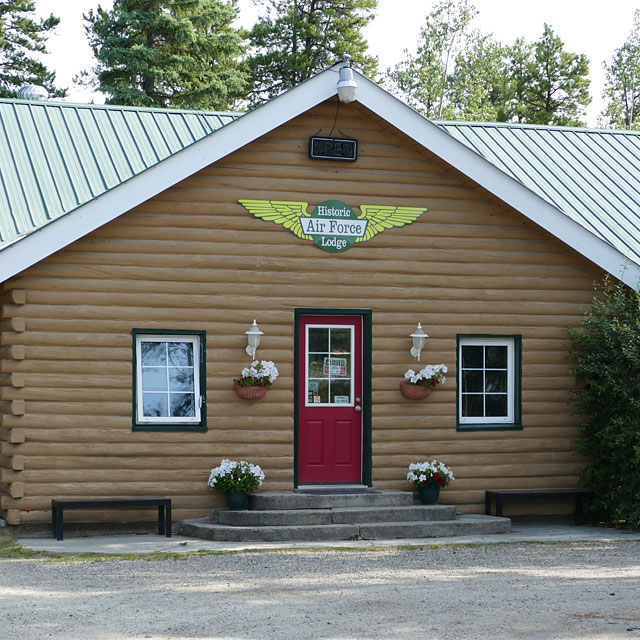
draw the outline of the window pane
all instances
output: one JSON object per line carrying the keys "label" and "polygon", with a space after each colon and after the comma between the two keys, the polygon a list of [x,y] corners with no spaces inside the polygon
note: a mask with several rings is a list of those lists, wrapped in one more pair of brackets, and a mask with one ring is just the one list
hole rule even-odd
{"label": "window pane", "polygon": [[351,329],[331,329],[331,353],[349,353],[351,349]]}
{"label": "window pane", "polygon": [[163,394],[159,393],[143,393],[143,415],[146,417],[168,417],[168,397],[166,393]]}
{"label": "window pane", "polygon": [[483,402],[484,395],[474,395],[462,394],[462,417],[484,417]]}
{"label": "window pane", "polygon": [[484,376],[482,371],[462,371],[462,392],[483,392],[484,388],[483,386]]}
{"label": "window pane", "polygon": [[507,346],[487,346],[485,351],[486,355],[486,368],[499,369],[507,369]]}
{"label": "window pane", "polygon": [[143,342],[141,344],[141,362],[143,366],[152,366],[157,365],[162,366],[166,366],[167,362],[166,347],[166,343],[162,342]]}
{"label": "window pane", "polygon": [[144,367],[142,370],[142,385],[143,391],[167,391],[167,369],[158,367]]}
{"label": "window pane", "polygon": [[168,342],[168,364],[172,366],[193,366],[193,347],[192,343],[186,342]]}
{"label": "window pane", "polygon": [[315,392],[315,397],[320,397],[319,402],[324,403],[329,403],[329,382],[326,380],[320,380],[318,383],[318,391]]}
{"label": "window pane", "polygon": [[169,389],[172,391],[194,391],[194,372],[192,368],[173,368],[169,370]]}
{"label": "window pane", "polygon": [[462,368],[476,368],[483,369],[483,346],[466,346],[462,345]]}
{"label": "window pane", "polygon": [[193,417],[195,414],[194,394],[170,394],[171,404],[171,416],[176,417]]}
{"label": "window pane", "polygon": [[486,397],[486,417],[505,417],[508,415],[507,408],[507,395],[487,394]]}
{"label": "window pane", "polygon": [[[344,404],[351,403],[351,380],[334,380],[331,384],[331,402],[333,403]],[[336,400],[336,395],[339,398]]]}
{"label": "window pane", "polygon": [[328,374],[325,373],[324,368],[324,361],[327,356],[323,354],[314,354],[308,356],[309,362],[309,367],[308,378],[327,378]]}
{"label": "window pane", "polygon": [[507,393],[507,371],[486,371],[486,392],[496,392]]}
{"label": "window pane", "polygon": [[329,328],[309,328],[309,337],[308,352],[328,352],[329,348]]}

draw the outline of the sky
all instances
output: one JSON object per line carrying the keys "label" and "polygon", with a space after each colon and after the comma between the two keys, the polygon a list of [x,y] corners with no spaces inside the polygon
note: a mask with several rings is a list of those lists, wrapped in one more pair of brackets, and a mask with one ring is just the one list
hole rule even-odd
{"label": "sky", "polygon": [[[603,108],[601,97],[604,85],[603,61],[610,62],[616,48],[620,47],[630,32],[635,8],[640,9],[640,0],[544,0],[518,3],[513,0],[471,0],[479,13],[473,24],[484,34],[493,34],[494,38],[506,44],[512,44],[516,38],[522,36],[528,41],[536,41],[541,35],[546,21],[564,42],[566,51],[586,54],[590,62],[591,94],[593,101],[587,111],[586,121],[589,126],[595,126],[598,114]],[[80,70],[92,67],[93,58],[84,33],[82,15],[100,4],[104,8],[112,7],[112,0],[35,0],[37,13],[44,16],[52,13],[62,19],[56,31],[48,40],[49,53],[44,59],[46,65],[57,73],[57,85],[69,88],[68,102],[104,102],[103,96],[73,85],[72,79]],[[425,18],[434,4],[433,0],[379,0],[377,16],[366,31],[371,53],[378,56],[380,71],[393,66],[404,58],[404,50],[414,51],[420,29],[425,23]],[[239,0],[242,25],[249,27],[254,23],[257,13],[252,0]]]}

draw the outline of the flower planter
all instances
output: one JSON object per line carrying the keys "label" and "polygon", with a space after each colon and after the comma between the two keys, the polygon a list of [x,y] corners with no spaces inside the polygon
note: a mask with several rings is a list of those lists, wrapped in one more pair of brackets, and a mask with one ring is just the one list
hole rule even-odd
{"label": "flower planter", "polygon": [[421,503],[427,505],[435,505],[439,498],[440,491],[440,487],[428,486],[418,486],[418,495]]}
{"label": "flower planter", "polygon": [[410,399],[423,399],[427,397],[431,392],[433,388],[432,386],[425,386],[412,384],[404,380],[400,382],[400,387],[403,397]]}
{"label": "flower planter", "polygon": [[227,505],[230,510],[246,510],[248,507],[249,496],[247,493],[243,492],[227,491],[225,495]]}
{"label": "flower planter", "polygon": [[253,400],[262,398],[266,395],[267,391],[267,386],[247,386],[236,384],[235,389],[236,393],[240,398],[245,399]]}

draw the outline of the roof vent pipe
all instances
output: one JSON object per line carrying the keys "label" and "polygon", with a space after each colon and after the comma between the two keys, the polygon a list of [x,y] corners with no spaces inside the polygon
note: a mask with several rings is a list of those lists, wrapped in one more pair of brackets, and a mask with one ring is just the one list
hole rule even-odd
{"label": "roof vent pipe", "polygon": [[20,99],[41,101],[42,100],[48,100],[49,96],[48,92],[44,87],[36,85],[28,84],[23,86],[18,90],[17,97]]}

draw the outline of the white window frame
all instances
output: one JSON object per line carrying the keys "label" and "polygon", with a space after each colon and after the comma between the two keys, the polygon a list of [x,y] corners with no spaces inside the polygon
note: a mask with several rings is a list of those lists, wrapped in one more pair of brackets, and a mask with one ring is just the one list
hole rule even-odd
{"label": "white window frame", "polygon": [[[516,367],[515,356],[515,338],[460,337],[458,343],[458,422],[459,426],[484,425],[515,425],[515,390]],[[462,360],[462,350],[464,346],[507,346],[507,416],[500,417],[490,416],[476,417],[462,416],[463,411]]]}
{"label": "white window frame", "polygon": [[[200,377],[201,371],[201,354],[202,348],[200,335],[194,334],[175,334],[137,333],[135,346],[136,352],[136,413],[135,420],[137,425],[196,426],[201,424],[202,418],[203,397],[201,391]],[[144,416],[142,376],[142,357],[141,346],[143,342],[187,342],[193,345],[194,395],[195,416]]]}
{"label": "white window frame", "polygon": [[[354,352],[355,346],[355,337],[356,329],[355,325],[349,324],[307,324],[305,330],[306,331],[305,342],[305,407],[353,407],[355,391],[354,388],[354,378],[355,374],[354,363],[355,356]],[[350,388],[350,403],[310,403],[308,399],[309,397],[309,339],[310,329],[315,328],[340,329],[350,329],[350,349],[351,365]],[[317,352],[311,352],[312,354]]]}

